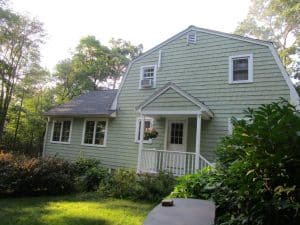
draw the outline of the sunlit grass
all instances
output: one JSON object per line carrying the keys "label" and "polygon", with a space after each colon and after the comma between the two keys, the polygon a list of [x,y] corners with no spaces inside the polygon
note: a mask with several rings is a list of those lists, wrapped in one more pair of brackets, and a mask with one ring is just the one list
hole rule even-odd
{"label": "sunlit grass", "polygon": [[127,200],[113,199],[103,199],[93,192],[88,194],[82,194],[59,197],[42,197],[20,198],[12,198],[0,199],[0,224],[7,225],[141,225],[145,217],[153,206],[153,204],[139,203]]}

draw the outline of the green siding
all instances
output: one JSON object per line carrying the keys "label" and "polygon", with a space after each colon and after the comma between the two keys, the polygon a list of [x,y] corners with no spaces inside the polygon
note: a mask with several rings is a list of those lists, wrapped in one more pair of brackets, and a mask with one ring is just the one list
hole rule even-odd
{"label": "green siding", "polygon": [[[289,89],[268,47],[205,33],[197,32],[197,44],[187,46],[185,34],[180,37],[148,55],[133,63],[119,96],[117,117],[109,120],[107,147],[103,148],[80,146],[81,140],[83,119],[75,119],[73,128],[71,145],[50,144],[48,139],[46,146],[46,154],[58,154],[66,158],[75,159],[83,151],[86,156],[98,158],[106,165],[112,167],[129,167],[136,168],[138,151],[138,144],[134,142],[136,119],[139,116],[135,108],[168,82],[173,82],[187,92],[205,103],[214,112],[214,118],[208,121],[202,119],[201,140],[201,154],[211,161],[215,158],[214,151],[221,137],[227,134],[228,118],[233,116],[242,117],[242,111],[248,107],[257,107],[261,104],[278,100],[280,96],[289,99]],[[253,74],[254,83],[236,84],[228,84],[228,57],[234,55],[249,54],[253,54],[253,63],[254,67]],[[140,66],[158,64],[158,50],[162,50],[161,66],[157,72],[157,78],[156,89],[139,90]],[[147,107],[154,109],[171,108],[175,106],[175,110],[188,106],[193,107],[191,103],[180,98],[176,99],[174,93],[167,93]],[[150,144],[145,144],[145,147],[163,149],[164,145],[165,116],[155,118],[154,125],[160,135]],[[192,151],[195,147],[195,118],[188,118],[188,151]]]}
{"label": "green siding", "polygon": [[197,110],[201,109],[189,100],[182,96],[172,89],[168,89],[168,90],[158,97],[152,102],[142,109],[145,110],[150,110],[148,111],[155,110],[167,111],[186,110]]}

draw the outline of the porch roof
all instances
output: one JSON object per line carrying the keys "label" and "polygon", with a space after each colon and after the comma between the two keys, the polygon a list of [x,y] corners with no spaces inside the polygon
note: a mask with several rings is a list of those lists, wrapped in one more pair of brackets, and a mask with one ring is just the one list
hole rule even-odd
{"label": "porch roof", "polygon": [[195,115],[202,114],[204,119],[208,119],[214,116],[213,112],[201,101],[187,92],[183,90],[174,83],[170,82],[158,90],[135,108],[143,115]]}

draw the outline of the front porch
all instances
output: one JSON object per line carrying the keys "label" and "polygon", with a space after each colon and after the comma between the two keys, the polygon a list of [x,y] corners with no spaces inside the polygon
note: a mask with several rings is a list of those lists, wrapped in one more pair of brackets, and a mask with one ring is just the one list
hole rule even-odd
{"label": "front porch", "polygon": [[199,154],[199,156],[194,152],[169,151],[167,150],[146,149],[142,149],[140,167],[138,172],[155,173],[162,171],[167,172],[176,176],[180,176],[182,175],[195,173],[199,169],[209,166],[213,166],[214,165]]}
{"label": "front porch", "polygon": [[[207,160],[201,153],[201,130],[203,120],[210,121],[214,115],[208,107],[197,99],[182,90],[174,84],[168,84],[136,108],[140,114],[140,130],[145,131],[145,118],[153,118],[158,120],[165,119],[164,131],[159,135],[163,136],[163,148],[148,148],[144,147],[144,132],[139,132],[139,138],[138,159],[137,172],[143,172],[156,173],[160,171],[165,171],[177,176],[194,173],[198,170],[208,166],[212,166],[212,163]],[[188,120],[193,119],[192,124],[188,124]],[[192,134],[193,132],[193,138],[191,139]],[[153,142],[157,141],[154,138]]]}

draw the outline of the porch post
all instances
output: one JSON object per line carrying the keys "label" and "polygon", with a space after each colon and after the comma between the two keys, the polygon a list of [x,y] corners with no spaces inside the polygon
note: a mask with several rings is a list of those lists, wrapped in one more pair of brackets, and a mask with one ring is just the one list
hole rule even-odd
{"label": "porch post", "polygon": [[138,160],[137,173],[141,172],[141,168],[142,152],[143,148],[144,132],[144,124],[145,118],[143,114],[141,113],[140,119],[141,123],[140,127],[139,140],[138,156]]}
{"label": "porch post", "polygon": [[199,169],[200,155],[200,148],[201,132],[201,112],[197,115],[197,119],[196,134],[196,144],[195,151],[196,155],[195,164],[195,169],[197,170]]}

